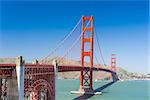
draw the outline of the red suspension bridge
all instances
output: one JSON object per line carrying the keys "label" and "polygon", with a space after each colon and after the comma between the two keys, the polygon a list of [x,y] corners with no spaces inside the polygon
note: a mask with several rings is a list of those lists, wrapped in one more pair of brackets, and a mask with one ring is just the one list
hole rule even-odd
{"label": "red suspension bridge", "polygon": [[[95,94],[96,93],[93,88],[93,71],[102,71],[107,72],[111,74],[111,77],[110,77],[113,81],[117,81],[118,79],[116,72],[116,61],[115,54],[112,54],[111,63],[111,67],[104,67],[100,66],[98,67],[94,67],[93,62],[93,57],[94,49],[93,51],[94,31],[94,21],[93,16],[88,17],[82,16],[82,17],[73,30],[65,37],[63,41],[62,40],[55,49],[46,57],[44,59],[45,60],[57,50],[73,32],[82,19],[82,23],[81,34],[79,37],[66,52],[64,56],[62,57],[65,57],[70,51],[77,42],[81,39],[81,45],[80,60],[81,64],[79,66],[75,65],[62,65],[60,64],[58,59],[54,59],[53,64],[50,64],[42,63],[43,59],[41,61],[35,61],[33,64],[29,63],[25,63],[24,59],[21,56],[16,58],[16,63],[6,63],[0,64],[0,99],[5,100],[17,100],[15,99],[24,100],[22,99],[29,100],[41,100],[42,97],[45,100],[54,100],[55,98],[55,77],[58,71],[59,72],[80,71],[80,82],[79,91],[74,91],[73,93],[91,94]],[[85,59],[85,57],[89,57],[89,63],[87,66]],[[86,46],[90,46],[88,50],[85,49]],[[16,95],[14,91],[18,91]],[[84,45],[87,43],[89,45]]]}

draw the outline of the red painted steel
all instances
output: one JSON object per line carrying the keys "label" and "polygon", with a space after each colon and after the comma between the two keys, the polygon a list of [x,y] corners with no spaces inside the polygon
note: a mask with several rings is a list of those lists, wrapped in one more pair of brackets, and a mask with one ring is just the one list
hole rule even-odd
{"label": "red painted steel", "polygon": [[[43,74],[52,74],[50,73],[54,71],[53,65],[47,64],[25,64],[25,75],[34,75],[38,74],[36,75]],[[59,65],[58,68],[58,72],[66,72],[73,71],[90,70],[90,67],[75,66],[71,65]],[[0,74],[4,74],[6,76],[11,76],[13,69],[7,69],[3,70],[5,69],[0,69]],[[98,67],[92,67],[92,70],[97,71],[97,70],[100,71],[100,70],[104,71],[104,70],[108,72],[114,72],[112,71],[107,68],[103,68],[100,66]],[[10,64],[4,64],[6,65],[2,67],[13,68],[15,66],[11,67],[10,66]],[[3,64],[0,64],[0,68],[1,66]]]}
{"label": "red painted steel", "polygon": [[112,54],[111,57],[111,70],[115,72],[116,72],[116,54]]}
{"label": "red painted steel", "polygon": [[0,68],[3,67],[3,68],[6,67],[16,67],[16,64],[0,64]]}
{"label": "red painted steel", "polygon": [[[40,100],[40,92],[45,92],[47,100],[53,100],[55,97],[55,90],[54,73],[54,69],[53,65],[45,64],[25,64],[25,73],[24,71],[25,77],[24,85],[25,89],[25,98],[30,97],[30,100]],[[14,65],[15,64],[0,64],[0,79],[4,79],[5,84],[3,86],[4,88],[0,95],[7,96],[7,81],[5,79],[6,79],[10,77],[16,77],[16,73],[15,76],[13,72],[15,70]],[[68,66],[62,65],[64,66],[59,65],[61,66],[58,66],[58,72],[62,72],[77,71],[88,71],[92,70],[99,71],[104,71],[112,73],[114,73],[114,72],[106,68],[104,68],[100,67],[100,66],[96,68],[97,67],[91,67],[73,66]],[[89,80],[84,80],[87,81]]]}
{"label": "red painted steel", "polygon": [[[111,71],[115,72],[116,74],[116,54],[112,54],[111,57]],[[113,77],[111,73],[110,77],[111,81],[113,78],[111,77]]]}
{"label": "red painted steel", "polygon": [[[82,31],[81,46],[81,63],[82,67],[85,67],[84,61],[85,63],[85,57],[90,57],[90,62],[89,60],[90,64],[90,70],[85,70],[80,72],[80,89],[78,90],[83,91],[86,89],[87,91],[87,89],[91,91],[93,90],[92,83],[92,78],[93,80],[92,75],[93,59],[93,26],[94,28],[93,23],[93,18],[92,16],[88,17],[82,16]],[[89,44],[90,49],[89,51],[85,51],[85,43],[88,42]],[[89,22],[86,24],[90,24],[89,25],[85,25],[86,20],[87,21]],[[89,35],[89,37],[84,36],[86,35]]]}
{"label": "red painted steel", "polygon": [[[106,68],[98,67],[93,67],[93,24],[94,23],[93,18],[92,16],[88,17],[83,16],[82,19],[82,30],[81,49],[81,66],[71,66],[59,65],[58,68],[58,72],[81,71],[80,72],[80,89],[81,91],[85,91],[86,89],[89,91],[93,91],[92,82],[92,72],[93,70],[98,71],[103,71],[108,72],[114,74],[116,74],[116,61],[115,54],[112,54],[111,61],[111,70]],[[25,96],[26,98],[30,97],[30,100],[40,100],[41,96],[40,93],[43,92],[47,95],[46,96],[47,100],[54,100],[55,98],[55,85],[54,66],[49,64],[40,64],[36,63],[38,64],[25,64],[24,67],[24,86]],[[9,79],[11,77],[15,78],[17,77],[16,72],[16,64],[0,64],[0,92],[0,100],[2,95],[5,96],[7,96],[7,79]],[[85,57],[89,57],[90,58],[89,62],[90,62],[89,66],[85,66]],[[87,51],[83,48],[85,48],[85,43],[89,43],[90,50]],[[86,22],[88,21],[91,23],[87,26],[89,27],[85,27],[85,22]],[[86,37],[84,36],[88,34],[89,32],[89,37]],[[2,80],[4,81],[2,85]]]}
{"label": "red painted steel", "polygon": [[[25,73],[24,71],[25,76],[24,79],[25,95],[26,99],[28,97],[30,97],[30,100],[42,100],[38,98],[41,98],[36,96],[40,96],[40,92],[42,92],[44,91],[46,95],[47,100],[54,100],[55,98],[55,92],[54,92],[55,90],[54,85],[55,87],[54,76],[54,69],[53,65],[43,64],[25,64]],[[17,78],[16,73],[12,73],[15,71],[16,64],[0,64],[0,79],[3,79],[5,84],[3,84],[3,89],[1,93],[2,97],[7,97],[7,81],[6,79],[10,78],[8,77],[13,77]],[[1,100],[1,96],[0,98]],[[40,83],[37,83],[38,82]]]}
{"label": "red painted steel", "polygon": [[40,99],[41,92],[45,92],[47,100],[54,100],[55,98],[55,92],[54,92],[55,90],[54,85],[55,87],[54,76],[54,69],[53,65],[43,64],[25,64],[25,92],[28,93],[28,92],[31,94],[26,94],[26,96],[30,96],[30,100],[40,100],[39,97]]}

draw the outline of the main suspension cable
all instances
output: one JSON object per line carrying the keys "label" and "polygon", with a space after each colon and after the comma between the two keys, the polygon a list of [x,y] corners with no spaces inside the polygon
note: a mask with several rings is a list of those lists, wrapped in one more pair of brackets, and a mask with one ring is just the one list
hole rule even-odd
{"label": "main suspension cable", "polygon": [[67,40],[76,29],[79,24],[80,24],[81,20],[81,17],[80,19],[70,33],[64,37],[64,39],[55,47],[57,48],[55,48],[45,57],[41,60],[42,62],[45,58],[46,59],[52,55],[52,54],[56,52],[57,49],[61,47],[63,43]]}
{"label": "main suspension cable", "polygon": [[[71,47],[67,50],[62,58],[63,59],[71,50],[77,43],[80,39],[82,35],[89,24],[90,22],[89,20],[81,34],[80,35],[76,40],[71,46]],[[61,60],[60,58],[60,60],[59,63]]]}
{"label": "main suspension cable", "polygon": [[95,61],[96,59],[97,64],[100,64],[96,55],[95,54],[94,52]]}
{"label": "main suspension cable", "polygon": [[99,40],[97,33],[96,35],[96,30],[94,28],[95,31],[97,44],[98,44],[98,48],[102,59],[103,64],[106,65],[102,52],[102,51]]}

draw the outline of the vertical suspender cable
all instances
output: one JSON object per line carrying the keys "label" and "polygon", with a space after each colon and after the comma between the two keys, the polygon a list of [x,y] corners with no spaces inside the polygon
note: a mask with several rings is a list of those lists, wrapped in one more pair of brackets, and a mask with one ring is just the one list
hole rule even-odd
{"label": "vertical suspender cable", "polygon": [[96,35],[96,30],[95,32],[96,36],[96,40],[98,44],[98,48],[102,59],[104,65],[106,65],[105,62],[102,52],[100,45],[99,39],[97,33]]}
{"label": "vertical suspender cable", "polygon": [[[71,46],[65,53],[63,57],[62,56],[62,60],[70,51],[76,44],[80,39],[82,35],[82,34],[85,30],[88,25],[89,25],[90,21],[89,20],[85,27],[83,31],[73,44]],[[61,61],[61,60],[60,59],[60,61]]]}
{"label": "vertical suspender cable", "polygon": [[47,56],[42,59],[42,62],[45,58],[46,59],[51,56],[54,52],[56,52],[57,49],[61,47],[64,42],[68,39],[75,30],[80,23],[81,21],[81,17],[80,19],[70,33],[64,37],[64,39],[56,46],[57,47],[53,49]]}

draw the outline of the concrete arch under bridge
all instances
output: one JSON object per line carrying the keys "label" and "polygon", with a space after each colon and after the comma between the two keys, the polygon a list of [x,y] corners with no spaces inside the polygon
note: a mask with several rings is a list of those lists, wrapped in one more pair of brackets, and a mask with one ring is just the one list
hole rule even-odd
{"label": "concrete arch under bridge", "polygon": [[52,85],[50,81],[50,83],[43,79],[40,79],[36,81],[31,85],[32,86],[28,89],[30,89],[30,100],[39,100],[41,98],[44,100],[54,100],[55,99],[53,95],[54,95],[55,91],[54,93],[52,86],[51,88]]}
{"label": "concrete arch under bridge", "polygon": [[[9,93],[7,92],[8,88],[13,88],[9,86],[8,87],[7,81],[13,77],[18,80],[23,80],[21,81],[16,81],[18,84],[18,89],[19,93],[18,96],[20,96],[19,100],[22,100],[22,98],[27,99],[26,98],[26,97],[31,99],[29,100],[41,100],[38,98],[42,98],[42,97],[48,100],[51,99],[55,99],[55,78],[56,72],[66,72],[75,71],[90,70],[90,68],[89,67],[75,66],[66,66],[58,65],[56,62],[54,65],[44,64],[40,64],[36,63],[32,64],[25,64],[22,58],[23,57],[20,57],[16,59],[16,64],[0,64],[0,87],[6,87],[4,88],[0,88],[1,89],[0,96],[2,100],[3,96],[7,97]],[[102,71],[107,72],[112,74],[114,82],[115,81],[119,80],[118,79],[116,72],[113,71],[109,69],[99,68],[93,67],[92,70],[95,71]],[[1,79],[6,80],[6,84],[2,84]],[[17,67],[21,69],[17,71]],[[15,73],[15,72],[19,71],[19,74]],[[40,92],[44,94],[44,96],[40,94]],[[21,76],[22,74],[24,77]],[[19,94],[22,93],[24,94]],[[18,74],[19,76],[17,76]],[[15,98],[14,100],[16,100]],[[25,95],[25,98],[24,97]]]}

